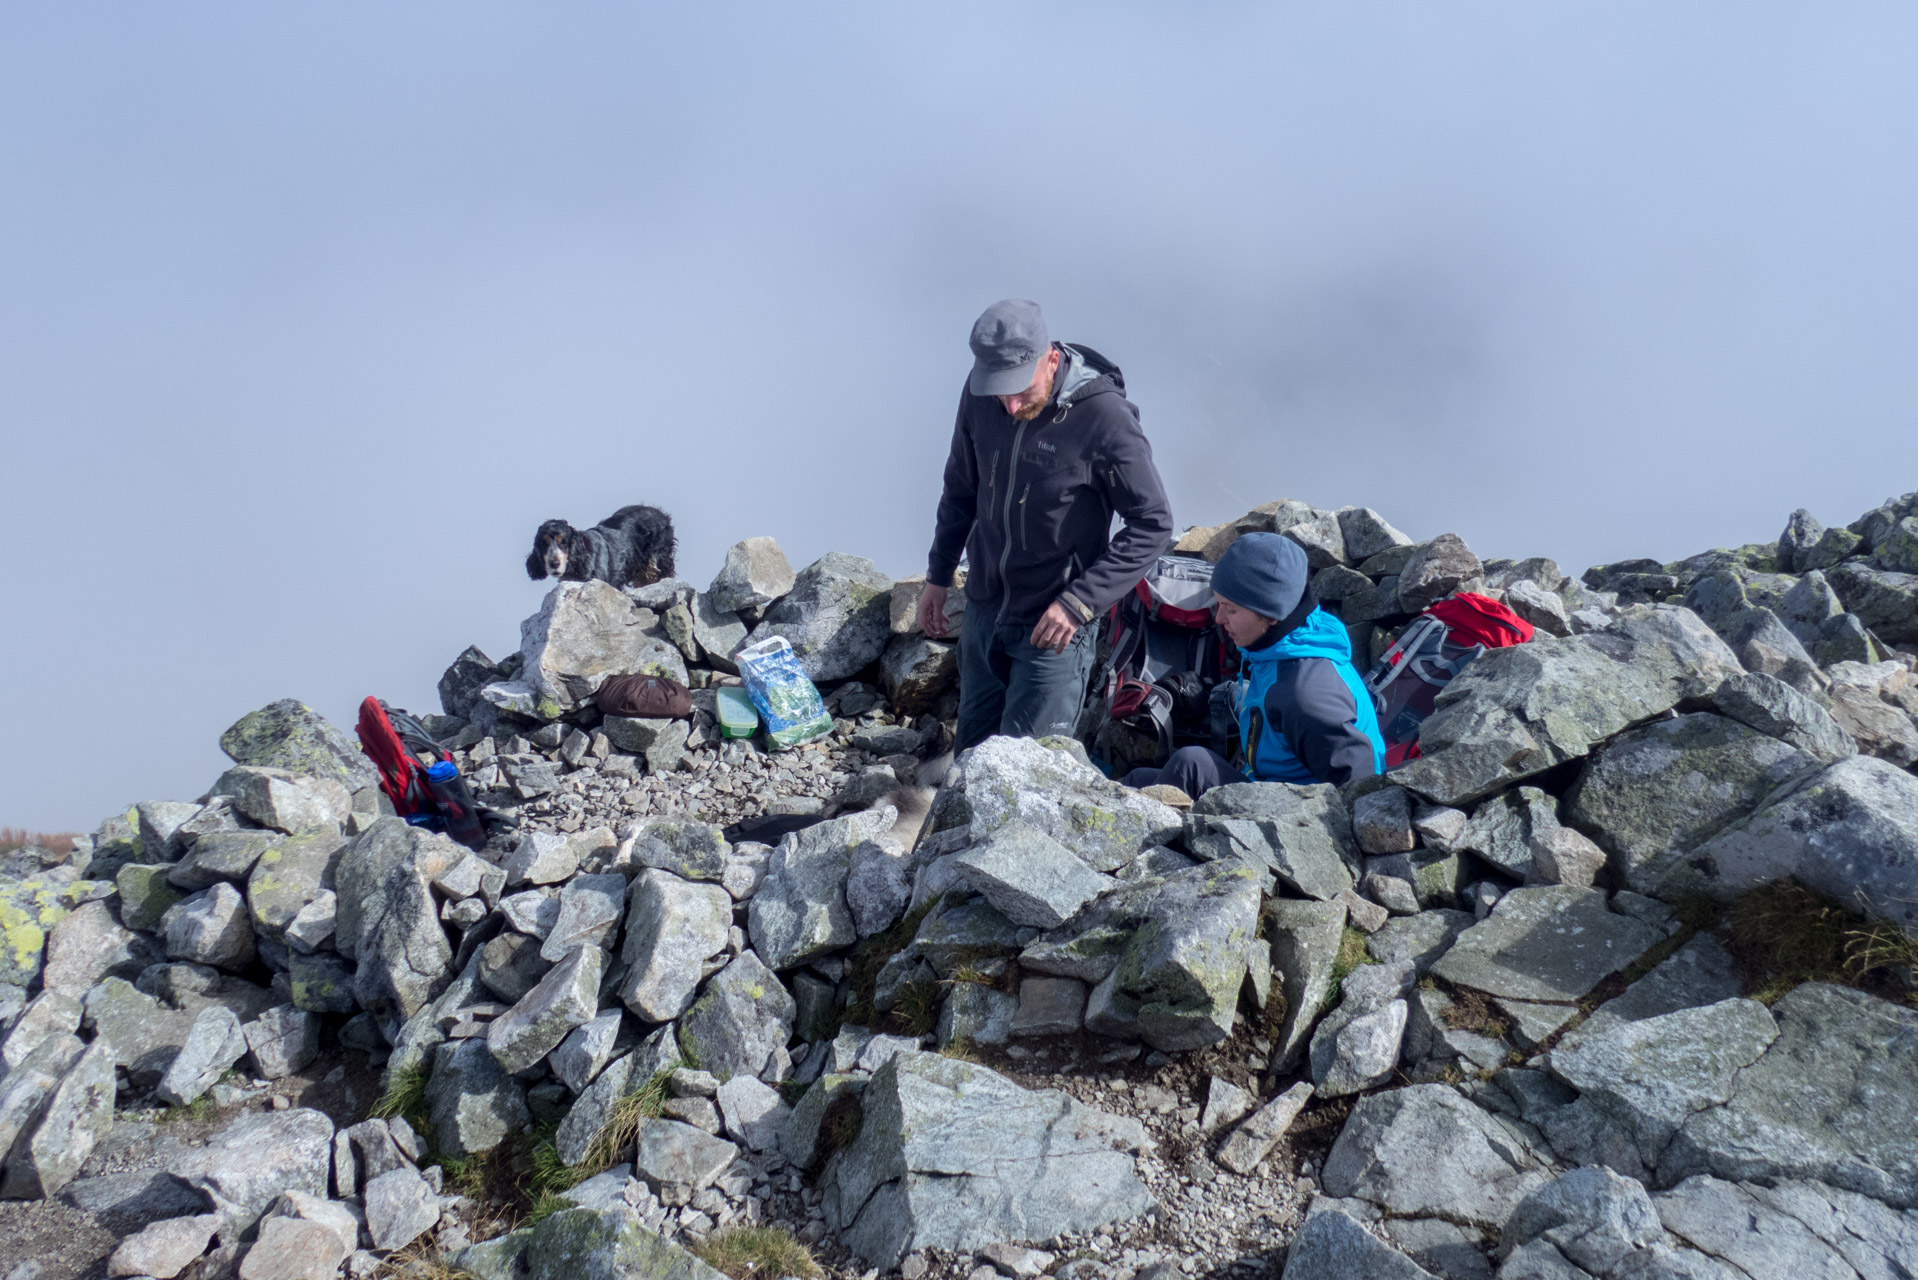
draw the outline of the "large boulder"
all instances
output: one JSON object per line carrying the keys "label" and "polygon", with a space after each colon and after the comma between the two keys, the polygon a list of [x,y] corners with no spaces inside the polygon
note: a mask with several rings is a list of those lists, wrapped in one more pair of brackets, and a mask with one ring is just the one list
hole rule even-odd
{"label": "large boulder", "polygon": [[1026,823],[1014,821],[1001,828],[988,838],[955,856],[954,865],[962,876],[1014,925],[1052,929],[1065,923],[1087,902],[1117,885],[1112,878],[1093,871],[1056,841]]}
{"label": "large boulder", "polygon": [[1510,1000],[1567,1003],[1581,999],[1609,975],[1627,967],[1662,937],[1658,930],[1635,919],[1609,912],[1603,890],[1557,885],[1514,890],[1501,897],[1488,918],[1462,933],[1450,950],[1433,965],[1430,971],[1444,981]]}
{"label": "large boulder", "polygon": [[238,764],[281,768],[296,774],[333,779],[353,792],[376,784],[378,772],[352,739],[312,709],[294,699],[282,699],[240,718],[221,735],[219,747]]}
{"label": "large boulder", "polygon": [[863,1121],[856,1139],[832,1157],[821,1176],[828,1223],[852,1251],[875,1266],[892,1269],[906,1253],[936,1247],[965,1253],[1002,1240],[1042,1240],[1144,1215],[1155,1203],[1136,1171],[1131,1153],[1150,1142],[1139,1122],[1094,1110],[1055,1090],[1028,1091],[981,1065],[907,1050],[894,1056],[876,1071],[862,1096]]}
{"label": "large boulder", "polygon": [[1445,533],[1417,547],[1399,574],[1398,601],[1400,612],[1417,614],[1441,598],[1466,587],[1483,572],[1481,562],[1457,534]]}
{"label": "large boulder", "polygon": [[796,576],[787,558],[775,540],[769,536],[743,539],[728,549],[723,566],[710,586],[708,594],[714,608],[727,613],[765,608],[794,589]]}
{"label": "large boulder", "polygon": [[1428,1271],[1372,1233],[1355,1218],[1341,1209],[1327,1206],[1310,1214],[1288,1251],[1281,1280],[1436,1280]]}
{"label": "large boulder", "polygon": [[307,831],[336,830],[352,810],[351,793],[336,778],[303,776],[286,770],[264,766],[240,765],[226,771],[216,782],[209,795],[227,798],[235,811],[263,827],[290,834]]}
{"label": "large boulder", "polygon": [[1892,571],[1853,561],[1829,571],[1828,579],[1849,613],[1854,615],[1879,638],[1890,644],[1918,643],[1918,574]]}
{"label": "large boulder", "polygon": [[1304,1049],[1319,1014],[1331,995],[1346,913],[1343,903],[1275,899],[1266,906],[1272,971],[1285,1001],[1285,1018],[1274,1035],[1271,1065],[1275,1071],[1289,1071]]}
{"label": "large boulder", "polygon": [[0,1184],[0,1196],[12,1199],[39,1199],[56,1195],[71,1182],[113,1124],[116,1088],[113,1045],[98,1038],[77,1057],[48,1095],[32,1128],[22,1130],[7,1156],[4,1182]]}
{"label": "large boulder", "polygon": [[325,1114],[308,1108],[244,1113],[202,1146],[176,1150],[168,1172],[206,1195],[234,1237],[252,1226],[280,1195],[290,1190],[325,1199],[331,1166],[334,1126]]}
{"label": "large boulder", "polygon": [[1422,757],[1395,771],[1392,780],[1436,804],[1465,805],[1587,753],[1605,739],[1688,700],[1709,697],[1724,680],[1743,671],[1731,650],[1690,610],[1666,606],[1639,606],[1628,611],[1603,630],[1566,638],[1538,637],[1528,644],[1493,650],[1472,661],[1439,696],[1436,711],[1421,726]]}
{"label": "large boulder", "polygon": [[334,874],[347,842],[334,831],[324,830],[290,837],[269,846],[260,855],[248,875],[246,894],[256,933],[275,942],[285,941],[287,928],[298,914],[321,894],[334,888]]}
{"label": "large boulder", "polygon": [[527,995],[488,1025],[485,1044],[503,1069],[515,1073],[526,1070],[549,1054],[575,1028],[591,1021],[597,1012],[597,998],[604,967],[604,953],[595,943],[576,947],[565,959],[555,964]]}
{"label": "large boulder", "polygon": [[1697,713],[1646,725],[1621,735],[1587,764],[1568,797],[1568,818],[1606,849],[1613,869],[1633,891],[1654,893],[1691,849],[1756,808],[1775,788],[1817,765],[1814,760],[1786,743],[1713,713]]}
{"label": "large boulder", "polygon": [[1349,813],[1336,788],[1326,784],[1301,785],[1273,782],[1233,783],[1210,790],[1194,805],[1186,824],[1185,845],[1195,856],[1208,860],[1234,858],[1267,872],[1306,897],[1328,902],[1354,887],[1360,860]]}
{"label": "large boulder", "polygon": [[1721,714],[1779,740],[1826,764],[1857,753],[1857,744],[1822,704],[1772,676],[1754,672],[1727,679],[1714,694],[1713,707]]}
{"label": "large boulder", "polygon": [[725,949],[732,923],[732,900],[723,887],[693,883],[658,868],[645,868],[631,883],[623,956],[625,972],[620,991],[621,1001],[644,1021],[669,1022],[684,1012],[693,999],[704,964]]}
{"label": "large boulder", "polygon": [[1775,794],[1747,818],[1695,847],[1688,858],[1670,870],[1661,889],[1664,894],[1701,892],[1730,899],[1764,883],[1788,877],[1842,903],[1899,925],[1907,934],[1918,935],[1918,778],[1880,759],[1856,756],[1842,760]]}
{"label": "large boulder", "polygon": [[535,1224],[469,1247],[457,1256],[457,1267],[480,1280],[611,1280],[615,1277],[642,1277],[646,1280],[723,1280],[722,1275],[695,1256],[643,1226],[637,1213],[622,1204],[603,1208],[580,1206],[549,1215]]}
{"label": "large boulder", "polygon": [[892,809],[884,807],[820,823],[786,835],[772,853],[764,878],[749,905],[749,927],[754,949],[771,968],[784,970],[835,949],[851,946],[858,938],[857,924],[844,894],[854,852],[883,833],[895,819]]}
{"label": "large boulder", "polygon": [[792,997],[753,951],[744,952],[709,980],[698,998],[676,1024],[679,1049],[684,1058],[724,1082],[737,1074],[776,1078],[777,1060],[789,1039],[797,1008]]}
{"label": "large boulder", "polygon": [[777,635],[787,639],[809,678],[817,683],[841,681],[850,677],[880,657],[891,634],[889,609],[892,581],[868,559],[830,552],[798,573],[791,590],[774,603],[750,638],[753,644]]}
{"label": "large boulder", "polygon": [[335,946],[356,964],[354,992],[361,1007],[396,1026],[410,1018],[442,991],[452,976],[453,953],[439,920],[430,881],[457,863],[465,851],[443,836],[433,835],[391,816],[377,820],[343,852],[336,867],[337,899]]}
{"label": "large boulder", "polygon": [[1360,1098],[1323,1165],[1323,1183],[1328,1194],[1365,1200],[1397,1218],[1437,1218],[1495,1231],[1528,1193],[1548,1180],[1547,1161],[1520,1128],[1477,1108],[1448,1084],[1419,1084]]}
{"label": "large boulder", "polygon": [[433,1068],[425,1092],[436,1145],[446,1155],[463,1158],[489,1151],[531,1123],[522,1087],[491,1053],[485,1040],[477,1037],[447,1042],[436,1047]]}
{"label": "large boulder", "polygon": [[[1253,869],[1236,863],[1214,863],[1173,873],[1156,892],[1111,973],[1100,983],[1089,1000],[1087,1026],[1107,1034],[1131,1034],[1165,1051],[1198,1049],[1229,1037],[1238,993],[1246,971],[1248,943],[1255,935],[1260,899],[1259,880]],[[1095,1005],[1103,1016],[1095,1023]]]}
{"label": "large boulder", "polygon": [[1061,739],[1039,740],[994,736],[962,756],[934,804],[928,826],[933,832],[970,824],[972,839],[982,840],[1013,821],[1021,821],[1051,837],[1096,871],[1111,872],[1131,861],[1143,849],[1178,838],[1184,827],[1178,811],[1104,777]]}
{"label": "large boulder", "polygon": [[1410,1012],[1405,999],[1416,982],[1416,968],[1410,960],[1361,966],[1345,977],[1339,1005],[1319,1023],[1310,1040],[1309,1061],[1313,1081],[1321,1097],[1344,1096],[1385,1082],[1398,1063]]}
{"label": "large boulder", "polygon": [[665,676],[685,684],[687,672],[681,652],[656,627],[657,617],[607,582],[593,580],[582,582],[563,582],[548,593],[538,612],[521,623],[522,667],[519,678],[559,715],[588,701],[608,677],[616,674],[643,673]]}

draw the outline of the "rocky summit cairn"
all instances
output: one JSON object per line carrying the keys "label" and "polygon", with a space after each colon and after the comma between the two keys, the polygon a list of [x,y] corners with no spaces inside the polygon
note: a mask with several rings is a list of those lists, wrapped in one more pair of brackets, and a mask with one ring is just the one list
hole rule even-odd
{"label": "rocky summit cairn", "polygon": [[[1185,1275],[1474,1280],[1894,1280],[1918,1266],[1918,493],[1833,529],[1798,511],[1777,543],[1596,567],[1574,580],[1547,559],[1482,560],[1454,533],[1416,542],[1375,512],[1280,501],[1179,538],[1179,551],[1212,559],[1252,530],[1296,540],[1363,666],[1430,602],[1461,589],[1498,598],[1538,628],[1534,641],[1477,657],[1442,695],[1413,762],[1346,788],[1236,783],[1195,801],[1113,783],[1077,739],[991,739],[940,768],[957,706],[955,646],[915,630],[922,582],[834,552],[796,571],[770,537],[739,542],[712,584],[558,584],[501,661],[470,647],[440,677],[441,714],[423,717],[484,803],[518,819],[476,852],[394,816],[351,738],[293,699],[245,715],[219,741],[234,762],[198,800],[133,804],[63,855],[29,848],[0,853],[0,1198],[0,1220],[31,1236],[30,1200],[61,1202],[57,1265],[126,1277],[469,1275],[480,1279],[800,1275],[1137,1280]],[[718,702],[745,644],[787,638],[835,719],[829,737],[787,753],[719,735]],[[690,719],[600,717],[592,696],[610,675],[636,670],[686,681]],[[733,823],[786,817],[760,844]]]}

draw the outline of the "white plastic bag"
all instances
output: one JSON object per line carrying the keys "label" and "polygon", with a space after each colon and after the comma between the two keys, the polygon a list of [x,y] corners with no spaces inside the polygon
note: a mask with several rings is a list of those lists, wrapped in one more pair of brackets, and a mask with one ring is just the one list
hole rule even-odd
{"label": "white plastic bag", "polygon": [[776,749],[789,749],[830,734],[834,726],[819,694],[784,637],[773,636],[734,655],[745,688],[765,725],[768,742]]}

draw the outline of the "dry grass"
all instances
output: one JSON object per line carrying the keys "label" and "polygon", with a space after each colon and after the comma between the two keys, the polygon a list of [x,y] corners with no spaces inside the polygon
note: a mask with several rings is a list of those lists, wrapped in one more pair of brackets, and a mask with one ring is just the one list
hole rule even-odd
{"label": "dry grass", "polygon": [[1450,1028],[1476,1033],[1500,1040],[1509,1040],[1511,1031],[1510,1019],[1483,993],[1469,988],[1458,987],[1447,990],[1450,1002],[1439,1015]]}
{"label": "dry grass", "polygon": [[55,854],[63,855],[72,852],[74,842],[79,833],[69,832],[55,833],[37,832],[22,828],[10,827],[0,827],[0,853],[27,847],[43,849]]}
{"label": "dry grass", "polygon": [[771,1280],[778,1277],[793,1276],[813,1280],[824,1275],[807,1248],[783,1228],[767,1226],[735,1226],[721,1229],[693,1248],[693,1252],[709,1265],[735,1280]]}
{"label": "dry grass", "polygon": [[1801,983],[1818,981],[1860,987],[1911,1003],[1914,993],[1901,989],[1897,971],[1918,971],[1918,942],[1891,923],[1869,919],[1794,883],[1780,883],[1755,889],[1732,905],[1726,921],[1727,943],[1746,974],[1752,997],[1768,1004]]}
{"label": "dry grass", "polygon": [[821,1118],[816,1161],[822,1165],[832,1155],[848,1146],[856,1140],[863,1126],[863,1111],[859,1096],[856,1092],[848,1092],[832,1100],[827,1106]]}
{"label": "dry grass", "polygon": [[614,1105],[607,1121],[595,1138],[584,1161],[574,1170],[578,1175],[570,1185],[602,1172],[618,1163],[623,1153],[634,1144],[646,1120],[661,1116],[668,1097],[669,1071],[659,1071],[638,1088],[622,1096]]}

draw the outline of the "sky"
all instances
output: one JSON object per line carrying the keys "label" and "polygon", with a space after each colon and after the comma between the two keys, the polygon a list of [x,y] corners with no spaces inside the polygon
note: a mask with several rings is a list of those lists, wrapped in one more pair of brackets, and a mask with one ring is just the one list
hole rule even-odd
{"label": "sky", "polygon": [[86,830],[130,801],[197,797],[220,773],[219,732],[253,707],[296,696],[347,726],[361,697],[436,711],[435,680],[467,643],[502,656],[544,593],[522,570],[537,523],[558,516],[583,527],[634,501],[664,506],[678,522],[681,576],[704,587],[738,538],[773,535],[797,567],[832,549],[868,556],[896,577],[922,570],[973,317],[1001,296],[1041,300],[1056,338],[1093,345],[1122,366],[1182,524],[1213,524],[1276,498],[1372,507],[1415,538],[1454,530],[1483,556],[1552,555],[1566,568],[1774,539],[1795,507],[1837,524],[1918,483],[1918,76],[1918,7],[1895,3],[854,4],[132,3],[0,7],[0,761],[0,825]]}

